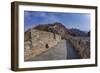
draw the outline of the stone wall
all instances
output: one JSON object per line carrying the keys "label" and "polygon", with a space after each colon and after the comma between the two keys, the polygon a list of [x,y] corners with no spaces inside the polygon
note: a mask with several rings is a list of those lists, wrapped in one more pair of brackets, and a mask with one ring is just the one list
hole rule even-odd
{"label": "stone wall", "polygon": [[86,58],[90,58],[90,41],[89,43],[90,39],[87,37],[82,37],[84,38],[80,37],[70,37],[69,41],[78,52],[78,54],[79,54],[81,58],[86,59]]}
{"label": "stone wall", "polygon": [[24,51],[25,57],[24,55],[25,60],[31,59],[30,58],[40,54],[41,53],[56,45],[57,45],[57,43],[61,41],[61,36],[57,34],[49,32],[37,30],[33,30],[29,31],[31,32],[31,39],[24,42],[26,43],[24,43],[25,53]]}

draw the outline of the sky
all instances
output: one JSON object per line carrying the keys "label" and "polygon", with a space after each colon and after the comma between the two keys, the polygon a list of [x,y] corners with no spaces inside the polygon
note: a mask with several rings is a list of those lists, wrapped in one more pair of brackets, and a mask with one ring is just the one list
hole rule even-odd
{"label": "sky", "polygon": [[85,31],[89,31],[90,29],[90,14],[84,13],[69,13],[65,12],[67,13],[61,12],[46,12],[40,11],[42,12],[38,11],[24,11],[24,31],[26,31],[26,30],[35,26],[39,24],[45,24],[57,22],[61,23],[65,26],[67,26],[65,27],[70,29],[71,28],[75,28]]}

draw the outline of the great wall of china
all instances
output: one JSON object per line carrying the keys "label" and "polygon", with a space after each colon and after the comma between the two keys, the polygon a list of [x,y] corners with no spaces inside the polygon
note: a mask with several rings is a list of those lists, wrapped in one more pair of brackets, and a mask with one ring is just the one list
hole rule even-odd
{"label": "great wall of china", "polygon": [[32,30],[31,33],[31,39],[29,41],[25,41],[24,48],[25,46],[25,53],[24,51],[25,57],[24,56],[25,60],[31,59],[30,58],[40,54],[41,53],[56,45],[57,45],[57,43],[61,41],[61,36],[53,33],[44,31],[36,30]]}
{"label": "great wall of china", "polygon": [[[39,54],[39,56],[45,52],[50,50],[51,49],[53,53],[53,48],[55,48],[54,46],[58,45],[59,42],[60,42],[59,46],[60,45],[65,43],[61,43],[62,40],[64,40],[70,43],[74,48],[77,52],[80,57],[80,59],[83,59],[90,58],[90,37],[86,37],[80,36],[82,37],[76,36],[74,36],[70,35],[68,29],[65,28],[65,27],[58,23],[55,24],[57,25],[48,26],[44,27],[46,26],[39,26],[38,28],[29,30],[30,31],[25,32],[24,47],[25,51],[24,49],[24,60],[27,61],[31,59],[32,61],[32,58],[36,58],[36,56],[38,56]],[[62,50],[59,50],[60,49],[64,50],[63,48],[65,47],[60,46],[62,47],[58,47],[58,49],[56,48],[55,55],[57,51],[57,54],[58,56],[54,57],[59,59],[59,57],[57,57],[61,55],[59,55],[61,51]],[[52,29],[48,29],[50,26],[50,28],[53,27]],[[54,31],[52,30],[56,30],[56,34]],[[64,53],[64,54],[65,55],[67,52]],[[48,58],[49,60],[50,55]],[[63,59],[66,57],[64,56],[63,56],[64,58]],[[41,29],[43,30],[40,30]],[[53,32],[50,32],[51,31]]]}

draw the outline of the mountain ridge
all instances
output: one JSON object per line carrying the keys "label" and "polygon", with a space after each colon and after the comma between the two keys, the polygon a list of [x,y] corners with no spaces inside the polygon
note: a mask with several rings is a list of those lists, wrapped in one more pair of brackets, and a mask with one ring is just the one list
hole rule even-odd
{"label": "mountain ridge", "polygon": [[54,33],[62,35],[62,39],[64,36],[65,35],[77,36],[81,36],[84,37],[82,36],[86,37],[88,35],[88,31],[86,34],[86,32],[79,29],[73,28],[70,29],[66,27],[61,23],[57,22],[56,22],[52,24],[41,24],[34,27],[33,29],[36,29],[50,32],[54,32]]}

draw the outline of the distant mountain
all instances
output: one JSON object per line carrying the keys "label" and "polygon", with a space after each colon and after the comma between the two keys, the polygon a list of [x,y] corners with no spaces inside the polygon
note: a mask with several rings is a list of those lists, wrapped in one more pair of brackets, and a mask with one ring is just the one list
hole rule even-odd
{"label": "distant mountain", "polygon": [[88,36],[88,33],[85,32],[78,29],[73,28],[68,30],[70,30],[72,36],[82,36],[84,37]]}
{"label": "distant mountain", "polygon": [[64,38],[66,37],[66,35],[76,36],[80,36],[85,37],[89,35],[89,32],[87,32],[87,33],[78,29],[74,28],[70,29],[66,28],[63,24],[56,22],[57,23],[49,24],[42,24],[35,27],[33,28],[36,29],[46,31],[53,32],[61,35],[63,39]]}
{"label": "distant mountain", "polygon": [[[71,36],[75,36],[73,37],[77,36],[75,37],[79,36],[84,37],[89,36],[90,32],[87,32],[87,33],[78,29],[74,28],[70,29],[66,28],[63,24],[56,22],[52,24],[40,24],[32,28],[33,29],[35,29],[49,32],[55,33],[61,35],[62,39],[64,39],[62,38],[66,39]],[[30,35],[29,37],[30,33],[30,29],[25,32],[26,38],[25,40],[30,39]]]}
{"label": "distant mountain", "polygon": [[90,31],[86,34],[88,34],[89,37],[90,35]]}
{"label": "distant mountain", "polygon": [[52,24],[47,24],[39,25],[33,28],[34,29],[38,29],[39,30],[51,32],[61,35],[62,38],[64,38],[69,35],[70,35],[70,33],[69,29],[66,28],[63,24],[56,22]]}

